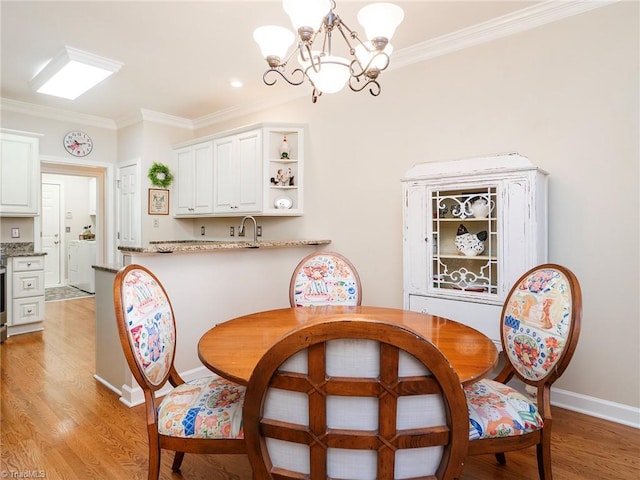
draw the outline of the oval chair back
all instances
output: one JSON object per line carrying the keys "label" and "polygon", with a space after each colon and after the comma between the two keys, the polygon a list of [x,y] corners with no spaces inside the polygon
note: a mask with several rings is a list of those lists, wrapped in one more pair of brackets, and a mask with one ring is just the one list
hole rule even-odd
{"label": "oval chair back", "polygon": [[131,266],[117,274],[114,290],[115,313],[118,318],[117,324],[121,340],[125,339],[127,348],[123,348],[126,359],[135,379],[142,388],[154,392],[162,388],[169,379],[175,356],[176,330],[173,309],[165,289],[153,273],[141,266]]}
{"label": "oval chair back", "polygon": [[366,319],[361,316],[347,314],[330,317],[325,321],[301,327],[289,333],[269,349],[256,366],[248,384],[243,419],[248,453],[256,479],[323,479],[336,478],[388,480],[398,478],[454,479],[460,476],[468,442],[468,418],[463,390],[458,377],[446,358],[430,343],[411,331],[398,325]]}
{"label": "oval chair back", "polygon": [[338,253],[321,251],[312,253],[301,260],[295,269],[290,280],[289,293],[291,307],[302,306],[345,305],[361,305],[362,290],[359,276],[353,264],[346,258]]}

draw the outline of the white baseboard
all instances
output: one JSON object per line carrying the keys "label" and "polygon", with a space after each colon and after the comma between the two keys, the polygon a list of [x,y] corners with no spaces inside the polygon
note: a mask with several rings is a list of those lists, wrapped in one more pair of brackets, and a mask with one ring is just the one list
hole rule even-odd
{"label": "white baseboard", "polygon": [[[130,408],[144,403],[145,402],[143,390],[136,384],[133,386],[124,384],[121,391],[118,391],[105,383],[106,386],[120,395],[120,401],[128,407]],[[188,381],[207,376],[213,376],[214,374],[204,366],[194,368],[185,372],[181,372],[180,375],[185,381]],[[168,384],[156,393],[156,397],[161,397],[167,394],[172,388],[170,384]]]}
{"label": "white baseboard", "polygon": [[122,392],[110,383],[95,373],[93,376],[96,380],[107,388],[115,393],[119,396],[121,396]]}
{"label": "white baseboard", "polygon": [[569,410],[600,418],[636,428],[640,428],[640,408],[632,407],[627,405],[609,401],[561,389],[552,388],[551,395],[551,404]]}

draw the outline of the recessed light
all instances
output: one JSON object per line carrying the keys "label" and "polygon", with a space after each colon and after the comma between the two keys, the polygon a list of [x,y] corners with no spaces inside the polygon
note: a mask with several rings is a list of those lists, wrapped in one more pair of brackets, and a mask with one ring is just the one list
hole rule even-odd
{"label": "recessed light", "polygon": [[122,63],[66,46],[62,51],[47,64],[30,82],[31,87],[38,92],[50,95],[57,96],[73,100],[112,74],[120,70]]}
{"label": "recessed light", "polygon": [[231,87],[236,88],[240,88],[244,85],[243,84],[240,80],[232,80],[230,83]]}

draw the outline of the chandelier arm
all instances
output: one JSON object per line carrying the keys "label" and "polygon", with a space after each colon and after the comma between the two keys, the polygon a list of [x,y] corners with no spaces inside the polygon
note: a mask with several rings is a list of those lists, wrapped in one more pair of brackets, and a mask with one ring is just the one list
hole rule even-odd
{"label": "chandelier arm", "polygon": [[322,92],[318,90],[314,87],[312,93],[312,103],[316,103],[318,98],[318,97],[322,95]]}
{"label": "chandelier arm", "polygon": [[357,77],[351,77],[348,84],[350,89],[355,92],[359,92],[363,90],[368,86],[370,86],[369,91],[372,96],[378,96],[381,92],[381,87],[377,80],[368,78],[366,82],[362,86],[358,87],[354,86],[353,81],[351,81],[355,79],[355,83],[358,84],[361,82]]}
{"label": "chandelier arm", "polygon": [[[273,72],[279,74],[285,81],[291,85],[296,86],[301,85],[304,81],[305,77],[304,73],[302,69],[298,68],[292,71],[290,75],[292,79],[287,78],[283,72],[278,68],[269,68],[263,75],[263,81],[266,85],[270,86],[274,85],[277,81],[278,77],[270,81],[266,78]],[[297,73],[300,72],[302,78],[298,81],[293,78]]]}
{"label": "chandelier arm", "polygon": [[[352,61],[350,67],[351,75],[357,78],[361,77],[364,74],[370,75],[373,70],[377,70],[376,76],[381,72],[385,70],[389,66],[390,60],[389,55],[384,52],[378,52],[372,56],[366,66],[363,66],[357,58],[357,57]],[[376,65],[374,67],[374,62],[379,56],[383,56],[387,60],[382,68]],[[360,69],[360,73],[356,73],[354,66],[356,63]]]}
{"label": "chandelier arm", "polygon": [[[321,68],[321,60],[319,56],[314,59],[311,49],[311,46],[307,44],[302,44],[300,48],[301,57],[305,62],[304,53],[305,49],[309,58],[310,66],[306,69],[311,68],[317,73],[319,73]],[[316,64],[317,61],[317,66]]]}
{"label": "chandelier arm", "polygon": [[[354,40],[359,44],[363,46],[365,49],[369,50],[359,37],[358,33],[350,28],[342,19],[339,19],[339,22],[337,23],[337,27],[349,48],[351,56],[355,53],[355,49],[352,45],[349,39]],[[343,26],[348,33],[347,36],[343,30]]]}

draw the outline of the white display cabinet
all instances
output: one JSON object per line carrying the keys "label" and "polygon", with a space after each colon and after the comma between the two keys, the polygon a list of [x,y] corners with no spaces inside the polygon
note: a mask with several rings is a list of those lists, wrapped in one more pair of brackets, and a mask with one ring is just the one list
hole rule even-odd
{"label": "white display cabinet", "polygon": [[526,158],[516,153],[449,161],[418,164],[407,172],[403,181],[404,200],[403,269],[404,307],[409,310],[420,311],[462,322],[486,334],[500,346],[499,317],[504,300],[514,282],[529,268],[547,262],[547,173],[537,168]]}

